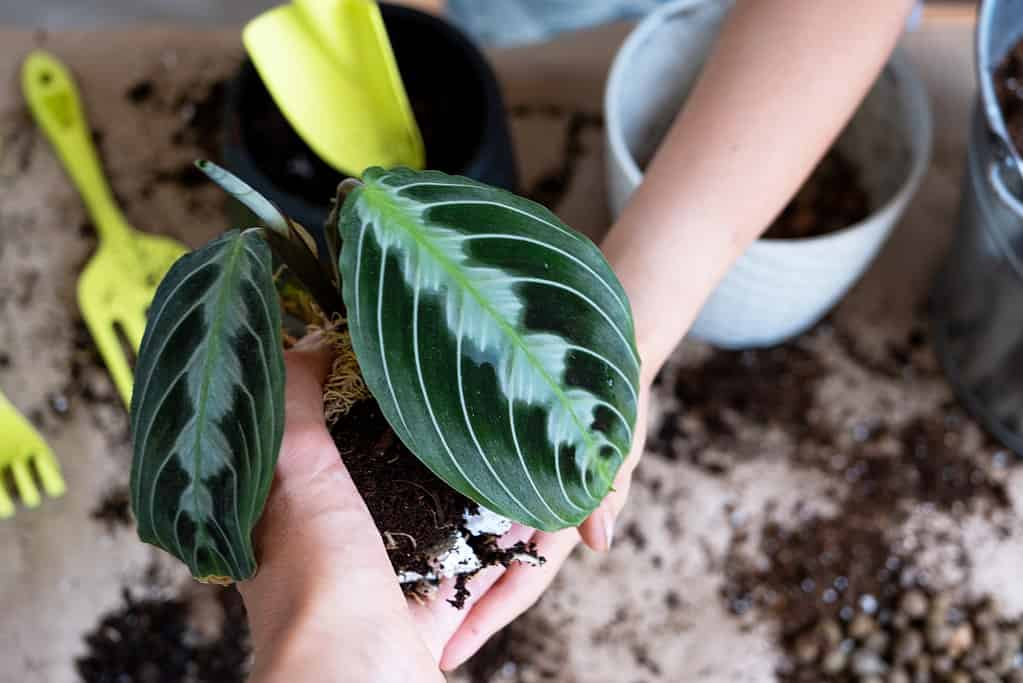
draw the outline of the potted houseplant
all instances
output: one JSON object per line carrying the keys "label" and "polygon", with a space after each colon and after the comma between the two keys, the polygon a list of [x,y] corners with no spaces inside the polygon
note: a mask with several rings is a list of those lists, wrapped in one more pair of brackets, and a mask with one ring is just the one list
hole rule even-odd
{"label": "potted houseplant", "polygon": [[[832,149],[853,166],[867,196],[867,210],[857,218],[805,236],[777,239],[773,230],[749,246],[712,293],[689,332],[695,337],[727,349],[776,345],[804,331],[820,320],[864,273],[907,208],[923,178],[930,154],[932,132],[931,111],[923,83],[906,57],[897,51]],[[617,216],[643,178],[643,171],[697,79],[732,4],[708,0],[675,0],[652,13],[635,28],[615,57],[605,93],[606,159],[611,210]],[[840,213],[841,207],[828,207],[828,213]]]}
{"label": "potted houseplant", "polygon": [[[498,82],[487,60],[469,38],[442,18],[408,7],[379,3],[380,11],[409,100],[423,138],[429,168],[465,176],[512,191],[517,190],[517,171],[506,115]],[[288,215],[317,233],[329,214],[334,190],[344,176],[324,161],[304,142],[274,101],[252,62],[246,59],[228,87],[225,112],[225,131],[222,155],[225,166],[273,202]]]}
{"label": "potted houseplant", "polygon": [[[498,549],[495,540],[513,520],[546,531],[577,525],[602,501],[629,448],[635,424],[639,364],[630,309],[624,291],[595,245],[538,204],[472,180],[433,171],[367,169],[361,180],[344,180],[325,232],[327,248],[320,251],[306,230],[240,180],[205,161],[199,167],[259,217],[259,227],[231,232],[177,261],[157,290],[139,355],[132,407],[132,502],[141,538],[177,556],[202,581],[227,582],[251,577],[258,567],[250,536],[265,503],[282,436],[284,370],[280,302],[287,313],[323,330],[338,355],[325,388],[325,413],[338,446],[381,531],[401,582],[427,591],[446,575],[467,575],[486,564],[526,558],[528,548]],[[286,266],[275,272],[272,255]]]}

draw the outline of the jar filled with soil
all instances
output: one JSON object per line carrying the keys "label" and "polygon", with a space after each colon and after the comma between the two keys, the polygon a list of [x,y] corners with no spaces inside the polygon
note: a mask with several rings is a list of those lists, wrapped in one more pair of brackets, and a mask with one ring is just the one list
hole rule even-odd
{"label": "jar filled with soil", "polygon": [[977,38],[980,97],[972,121],[960,213],[960,226],[947,263],[936,284],[931,303],[935,319],[937,348],[945,371],[964,404],[1001,442],[1023,456],[1023,328],[1020,313],[1023,296],[1023,39],[1023,18],[1014,2],[985,2],[979,17]]}

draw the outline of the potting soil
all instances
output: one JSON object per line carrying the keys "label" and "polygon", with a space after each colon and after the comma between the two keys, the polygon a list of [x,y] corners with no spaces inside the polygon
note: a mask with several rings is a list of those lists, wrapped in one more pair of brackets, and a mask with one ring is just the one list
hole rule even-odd
{"label": "potting soil", "polygon": [[994,80],[997,96],[1008,131],[1016,147],[1018,154],[1023,155],[1023,40],[1021,40],[1006,56],[996,71]]}

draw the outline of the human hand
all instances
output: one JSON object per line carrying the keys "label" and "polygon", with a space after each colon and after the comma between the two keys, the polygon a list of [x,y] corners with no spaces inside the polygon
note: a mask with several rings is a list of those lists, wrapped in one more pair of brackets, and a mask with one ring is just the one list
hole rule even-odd
{"label": "human hand", "polygon": [[[499,576],[492,573],[477,577],[465,610],[457,610],[445,601],[453,587],[443,586],[437,599],[425,605],[410,604],[404,599],[380,535],[325,426],[322,405],[322,384],[331,366],[331,354],[310,337],[287,354],[286,429],[273,484],[255,539],[262,560],[257,576],[238,585],[247,607],[255,653],[255,666],[250,680],[255,683],[280,680],[443,681],[437,665],[442,652],[475,603]],[[508,544],[529,537],[524,529],[509,532]]]}
{"label": "human hand", "polygon": [[[286,354],[287,376],[285,434],[271,492],[255,537],[262,561],[257,576],[238,585],[248,610],[256,659],[251,681],[340,679],[386,681],[441,681],[438,665],[446,671],[457,667],[493,635],[534,603],[545,590],[580,539],[599,551],[609,548],[615,518],[624,505],[634,467],[642,450],[643,430],[638,430],[637,441],[616,479],[615,488],[579,530],[568,529],[555,533],[539,532],[517,524],[501,541],[505,547],[524,540],[533,542],[547,562],[542,566],[490,567],[469,581],[470,596],[460,611],[446,602],[454,593],[453,581],[444,582],[433,601],[421,604],[404,600],[378,531],[325,426],[322,410],[322,385],[331,364],[331,354],[311,337]],[[648,391],[640,393],[639,424],[643,424]]]}

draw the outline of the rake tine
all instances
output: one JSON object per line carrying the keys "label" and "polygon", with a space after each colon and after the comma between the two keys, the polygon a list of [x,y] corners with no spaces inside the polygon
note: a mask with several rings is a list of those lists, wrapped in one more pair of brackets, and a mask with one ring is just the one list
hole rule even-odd
{"label": "rake tine", "polygon": [[63,495],[66,489],[66,485],[61,473],[52,453],[48,451],[44,451],[38,453],[32,460],[44,489],[48,496],[55,498]]}
{"label": "rake tine", "polygon": [[0,520],[13,517],[15,510],[14,505],[7,490],[2,478],[0,478]]}
{"label": "rake tine", "polygon": [[146,323],[144,319],[140,320],[133,318],[133,319],[120,321],[128,340],[136,354],[137,354],[141,346],[142,339],[144,335]]}
{"label": "rake tine", "polygon": [[19,497],[26,507],[31,508],[37,507],[41,501],[39,490],[33,480],[26,461],[20,460],[16,460],[10,464],[10,466],[13,476]]}
{"label": "rake tine", "polygon": [[[106,324],[89,324],[90,331],[119,393],[126,406],[130,406],[130,402],[133,382],[133,374],[130,366],[125,357],[119,340],[113,326],[113,322],[108,320]],[[94,314],[84,316],[87,321],[104,319]]]}

